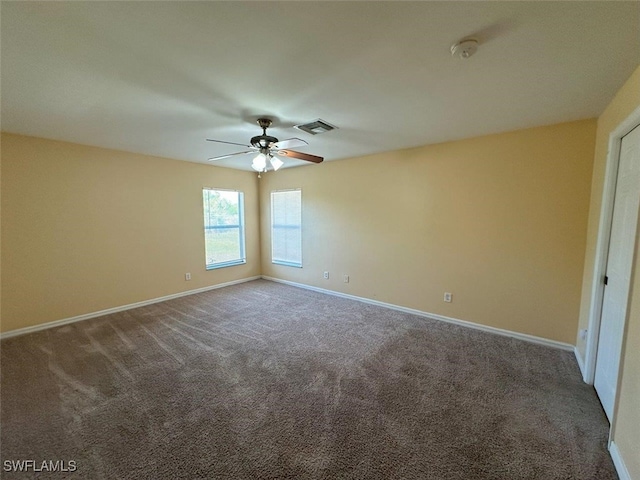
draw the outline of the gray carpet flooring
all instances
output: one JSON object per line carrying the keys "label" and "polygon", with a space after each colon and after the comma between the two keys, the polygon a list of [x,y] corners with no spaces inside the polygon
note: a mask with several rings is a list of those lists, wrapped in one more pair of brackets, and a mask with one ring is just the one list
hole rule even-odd
{"label": "gray carpet flooring", "polygon": [[593,389],[582,382],[573,354],[391,310],[263,280],[258,280],[1,341],[1,461],[25,459],[75,461],[76,472],[43,474],[2,472],[3,478],[162,479],[167,478],[276,479],[554,479],[604,480],[618,478],[606,449],[608,425]]}

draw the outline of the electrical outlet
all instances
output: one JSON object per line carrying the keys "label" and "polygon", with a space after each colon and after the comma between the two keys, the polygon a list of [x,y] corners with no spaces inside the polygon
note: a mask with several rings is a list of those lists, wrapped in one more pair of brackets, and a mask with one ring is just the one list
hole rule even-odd
{"label": "electrical outlet", "polygon": [[324,279],[329,279],[329,273],[328,271],[324,271],[323,275]]}
{"label": "electrical outlet", "polygon": [[343,276],[343,282],[345,283],[349,283],[349,275],[345,274]]}
{"label": "electrical outlet", "polygon": [[191,279],[191,274],[189,273],[185,273],[185,279],[186,281],[190,281]]}
{"label": "electrical outlet", "polygon": [[451,303],[452,301],[452,293],[446,292],[444,294],[444,302]]}

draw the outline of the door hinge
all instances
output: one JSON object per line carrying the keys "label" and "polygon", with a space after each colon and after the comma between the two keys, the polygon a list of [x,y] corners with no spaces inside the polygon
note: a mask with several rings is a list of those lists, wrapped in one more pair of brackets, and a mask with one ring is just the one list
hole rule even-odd
{"label": "door hinge", "polygon": [[608,277],[606,274],[604,277],[604,284],[605,286],[608,285]]}

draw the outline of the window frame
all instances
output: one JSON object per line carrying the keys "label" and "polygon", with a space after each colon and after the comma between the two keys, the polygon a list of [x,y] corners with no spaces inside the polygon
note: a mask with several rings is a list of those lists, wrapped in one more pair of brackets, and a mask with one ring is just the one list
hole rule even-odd
{"label": "window frame", "polygon": [[[207,271],[232,266],[247,264],[246,253],[245,222],[244,205],[244,192],[239,190],[231,189],[225,189],[213,187],[202,187],[203,197],[203,226],[205,245],[205,268]],[[238,225],[208,226],[205,219],[205,191],[228,192],[232,192],[237,194],[238,208]],[[227,260],[219,262],[207,263],[207,230],[212,229],[230,229],[237,228],[239,239],[239,258],[231,260]]]}
{"label": "window frame", "polygon": [[[303,245],[302,232],[303,228],[302,195],[302,188],[290,188],[292,189],[272,190],[270,193],[270,199],[271,217],[270,221],[271,233],[271,264],[300,268],[303,268]],[[300,208],[299,235],[300,249],[300,262],[293,262],[274,259],[274,195],[280,193],[286,193],[289,192],[299,192]]]}

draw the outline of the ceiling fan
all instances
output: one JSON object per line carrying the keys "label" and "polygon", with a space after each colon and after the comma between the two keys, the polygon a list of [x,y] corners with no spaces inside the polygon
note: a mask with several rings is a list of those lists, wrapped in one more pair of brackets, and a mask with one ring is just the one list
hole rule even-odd
{"label": "ceiling fan", "polygon": [[209,158],[208,161],[216,161],[235,156],[258,152],[251,165],[253,169],[260,173],[267,171],[269,163],[275,172],[285,163],[275,155],[294,158],[315,163],[322,163],[323,157],[318,156],[292,150],[288,148],[307,145],[307,142],[301,139],[295,138],[280,141],[276,138],[267,134],[266,131],[272,124],[272,120],[268,118],[260,118],[256,121],[263,131],[262,135],[252,137],[249,144],[244,144],[219,140],[209,139],[205,139],[208,141],[241,146],[249,148],[248,150],[220,156]]}

